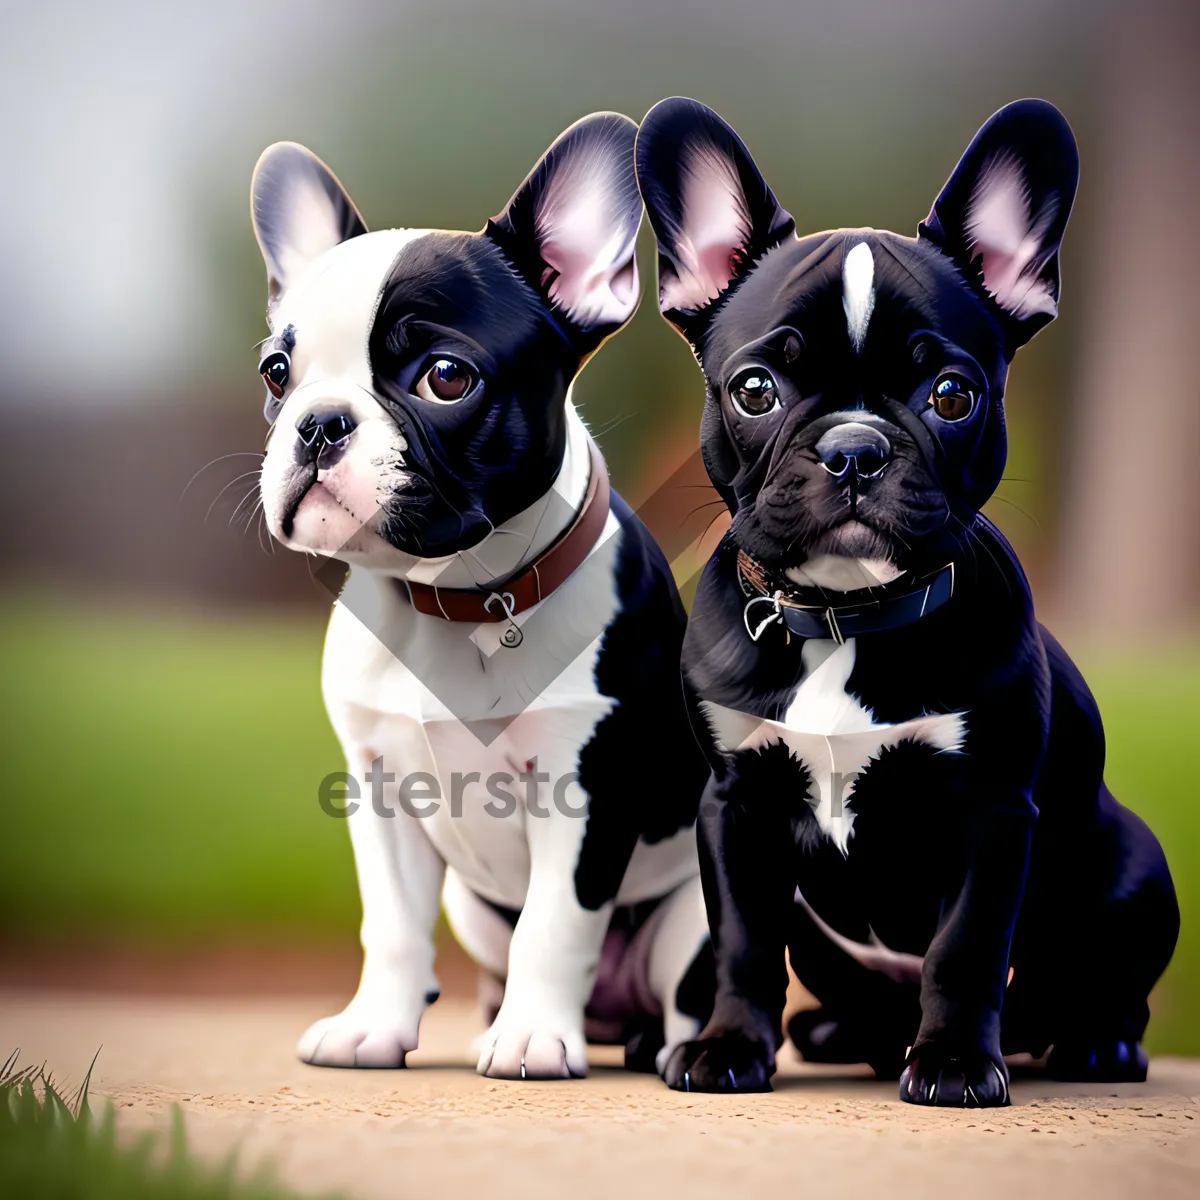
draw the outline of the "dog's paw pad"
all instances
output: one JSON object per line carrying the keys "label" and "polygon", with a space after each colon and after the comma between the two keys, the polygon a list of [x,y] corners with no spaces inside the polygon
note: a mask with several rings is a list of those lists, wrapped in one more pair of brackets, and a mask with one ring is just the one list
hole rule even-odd
{"label": "dog's paw pad", "polygon": [[408,1031],[386,1024],[370,1022],[348,1012],[316,1022],[306,1031],[297,1044],[297,1055],[302,1061],[315,1066],[372,1069],[392,1069],[405,1067],[406,1052],[416,1047],[416,1037]]}
{"label": "dog's paw pad", "polygon": [[494,1078],[521,1080],[566,1079],[585,1076],[587,1072],[586,1047],[581,1036],[542,1031],[502,1030],[483,1038],[477,1070],[479,1074]]}
{"label": "dog's paw pad", "polygon": [[676,1048],[667,1062],[663,1074],[668,1086],[675,1090],[702,1092],[763,1092],[771,1090],[770,1080],[774,1067],[767,1047],[761,1043],[741,1036],[715,1036],[684,1043]]}
{"label": "dog's paw pad", "polygon": [[929,1106],[967,1108],[1000,1107],[1009,1105],[1008,1073],[1002,1059],[979,1049],[955,1050],[930,1044],[916,1051],[911,1057],[900,1078],[899,1098],[908,1103]]}

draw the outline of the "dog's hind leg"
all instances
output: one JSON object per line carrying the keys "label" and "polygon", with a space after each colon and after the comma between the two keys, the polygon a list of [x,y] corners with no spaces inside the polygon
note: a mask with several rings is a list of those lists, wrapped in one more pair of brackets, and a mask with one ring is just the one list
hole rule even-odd
{"label": "dog's hind leg", "polygon": [[1047,1067],[1052,1075],[1063,1080],[1103,1082],[1144,1080],[1148,1061],[1139,1043],[1149,1019],[1148,995],[1172,956],[1179,928],[1178,907],[1167,863],[1157,839],[1140,818],[1122,806],[1102,786],[1094,828],[1072,855],[1080,867],[1065,870],[1060,862],[1052,883],[1037,879],[1024,927],[1014,949],[1014,978],[1004,1020],[1010,1031],[1003,1040],[1014,1049],[1030,1049],[1011,1040],[1019,1035],[1052,1047]]}
{"label": "dog's hind leg", "polygon": [[442,904],[449,925],[457,941],[480,969],[478,996],[485,1023],[490,1025],[498,1012],[503,998],[513,923],[495,907],[476,895],[452,868],[447,868],[442,894]]}
{"label": "dog's hind leg", "polygon": [[898,954],[880,946],[856,945],[832,932],[809,907],[798,898],[788,934],[789,958],[801,983],[820,1003],[820,1007],[798,1011],[788,1022],[787,1035],[802,1057],[810,1063],[868,1063],[879,1078],[897,1079],[904,1068],[906,1048],[920,1022],[920,957]]}
{"label": "dog's hind leg", "polygon": [[1145,1078],[1146,1058],[1139,1044],[1148,1020],[1148,995],[1170,959],[1178,933],[1180,915],[1162,846],[1142,820],[1115,800],[1103,780],[1105,744],[1101,715],[1086,682],[1063,648],[1044,628],[1041,632],[1052,674],[1051,733],[1033,797],[1041,812],[1034,833],[1028,881],[1012,949],[1013,976],[1002,1017],[1002,1045],[1006,1052],[1028,1050],[1036,1053],[1051,1045],[1050,1072],[1069,1080],[1113,1081]]}

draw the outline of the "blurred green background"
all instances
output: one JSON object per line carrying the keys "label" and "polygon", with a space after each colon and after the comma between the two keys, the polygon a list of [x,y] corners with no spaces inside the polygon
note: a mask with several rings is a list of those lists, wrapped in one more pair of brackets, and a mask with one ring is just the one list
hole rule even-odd
{"label": "blurred green background", "polygon": [[[0,54],[0,100],[13,118],[0,133],[7,173],[0,188],[0,412],[11,449],[0,477],[4,800],[0,807],[0,957],[92,946],[330,945],[354,940],[359,911],[346,830],[317,807],[318,782],[342,763],[319,700],[319,656],[329,598],[297,555],[266,552],[255,524],[242,528],[254,459],[264,434],[253,344],[264,335],[265,280],[246,214],[250,172],[261,148],[283,137],[308,143],[341,177],[369,224],[477,228],[500,207],[559,130],[588,111],[611,107],[638,117],[664,94],[703,98],[736,126],[802,230],[865,224],[912,232],[977,127],[1002,102],[1042,94],[1065,110],[1082,145],[1082,191],[1065,247],[1063,316],[1019,356],[1009,383],[1010,465],[990,513],[1015,543],[1031,575],[1041,614],[1083,665],[1105,712],[1112,790],[1148,820],[1166,845],[1185,915],[1180,951],[1156,997],[1151,1049],[1200,1054],[1200,805],[1200,537],[1200,397],[1188,366],[1196,327],[1196,55],[1192,6],[1176,3],[851,0],[839,6],[744,0],[735,5],[521,0],[501,11],[480,3],[212,3],[201,10],[125,0],[113,6],[15,4]],[[694,450],[703,389],[686,347],[656,316],[652,249],[642,230],[643,309],[582,375],[575,394],[627,496],[643,497]]]}

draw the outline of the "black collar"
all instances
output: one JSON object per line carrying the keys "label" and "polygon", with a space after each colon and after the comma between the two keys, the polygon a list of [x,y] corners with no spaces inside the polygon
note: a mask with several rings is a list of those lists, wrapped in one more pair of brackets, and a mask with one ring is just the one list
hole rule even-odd
{"label": "black collar", "polygon": [[840,644],[855,637],[905,626],[938,609],[952,597],[954,588],[954,562],[915,579],[905,576],[869,592],[869,600],[830,605],[828,594],[817,588],[798,590],[784,577],[776,576],[741,549],[737,558],[737,576],[743,592],[749,598],[742,617],[750,638],[756,642],[768,626],[780,620],[789,632],[803,638],[831,638]]}

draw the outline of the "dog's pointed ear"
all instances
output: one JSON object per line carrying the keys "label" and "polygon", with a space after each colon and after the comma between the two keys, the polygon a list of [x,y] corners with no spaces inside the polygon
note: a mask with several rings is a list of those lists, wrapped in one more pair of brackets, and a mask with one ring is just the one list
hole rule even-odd
{"label": "dog's pointed ear", "polygon": [[637,125],[621,113],[602,112],[585,117],[565,130],[548,149],[501,213],[489,221],[484,231],[565,322],[571,336],[587,349],[630,319],[640,298],[635,251],[642,210],[633,169],[633,148]]}
{"label": "dog's pointed ear", "polygon": [[308,263],[337,244],[366,232],[366,226],[338,179],[316,155],[297,143],[279,142],[265,149],[255,168],[251,186],[252,224],[267,267],[270,303],[275,301]]}
{"label": "dog's pointed ear", "polygon": [[658,243],[660,309],[665,317],[682,329],[706,309],[764,253],[795,232],[794,219],[779,204],[737,133],[713,111],[695,100],[677,97],[661,101],[648,112],[639,130],[636,146],[637,181]]}
{"label": "dog's pointed ear", "polygon": [[1052,104],[1034,98],[1011,103],[994,114],[976,135],[919,228],[919,236],[937,245],[956,262],[998,314],[1013,352],[1057,315],[1060,286],[1059,249],[1077,189],[1079,163],[1076,142],[1066,119]]}

